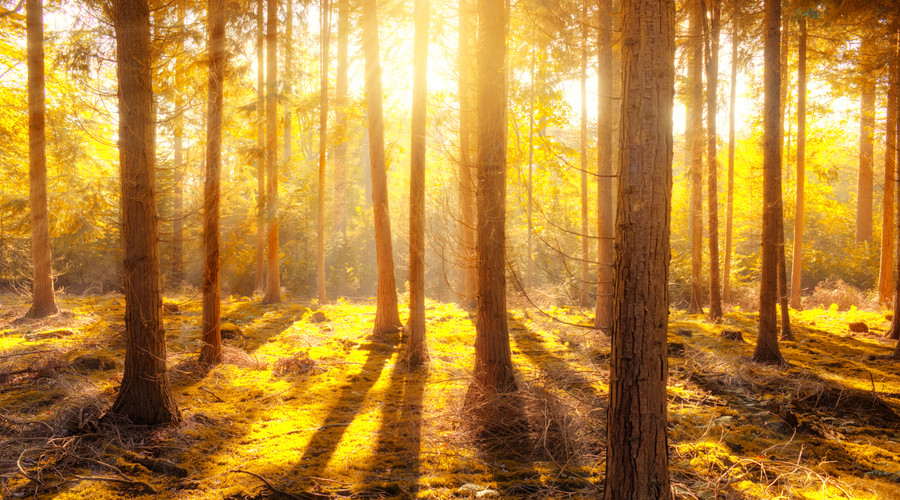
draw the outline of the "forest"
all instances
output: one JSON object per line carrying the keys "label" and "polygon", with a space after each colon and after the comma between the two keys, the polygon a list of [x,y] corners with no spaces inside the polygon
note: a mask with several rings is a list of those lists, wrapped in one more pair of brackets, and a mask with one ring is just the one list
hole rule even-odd
{"label": "forest", "polygon": [[0,498],[322,499],[331,498],[900,499],[900,2],[894,0],[495,0],[0,0]]}

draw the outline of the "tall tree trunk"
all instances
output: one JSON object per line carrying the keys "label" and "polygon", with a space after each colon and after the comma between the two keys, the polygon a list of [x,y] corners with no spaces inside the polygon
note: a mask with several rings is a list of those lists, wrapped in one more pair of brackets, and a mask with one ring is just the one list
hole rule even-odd
{"label": "tall tree trunk", "polygon": [[[893,295],[894,223],[894,206],[897,140],[897,117],[898,97],[900,97],[900,80],[897,73],[900,66],[896,52],[892,51],[889,61],[889,84],[885,130],[885,161],[882,230],[880,268],[878,285],[880,302],[884,305],[891,304]],[[891,47],[896,46],[896,33],[891,39]]]}
{"label": "tall tree trunk", "polygon": [[220,182],[222,158],[222,139],[225,66],[225,8],[223,0],[209,0],[207,12],[209,27],[209,55],[208,98],[207,106],[208,116],[206,150],[206,170],[204,196],[204,219],[203,228],[204,266],[202,292],[203,296],[202,319],[202,338],[199,362],[204,365],[218,364],[221,360],[222,350],[220,327],[220,238],[219,230],[220,208]]}
{"label": "tall tree trunk", "polygon": [[32,255],[33,261],[33,302],[26,316],[32,318],[41,318],[58,312],[53,287],[51,250],[50,246],[46,156],[44,62],[42,0],[27,0],[26,11],[29,146],[29,169]]}
{"label": "tall tree trunk", "polygon": [[704,14],[701,0],[689,0],[690,38],[688,52],[688,88],[686,117],[687,125],[685,136],[687,147],[691,181],[690,218],[692,267],[689,313],[702,313],[702,258],[703,254],[702,241],[703,230],[702,213],[702,191],[703,169],[702,154],[703,132],[702,116],[703,98],[702,75],[703,44],[702,21]]}
{"label": "tall tree trunk", "polygon": [[333,140],[334,146],[335,180],[334,193],[334,240],[346,241],[346,200],[347,178],[347,136],[348,76],[348,49],[350,25],[350,9],[349,0],[338,0],[337,62],[336,70],[335,105],[336,120]]}
{"label": "tall tree trunk", "polygon": [[534,266],[533,255],[533,235],[534,231],[533,218],[533,208],[534,204],[533,195],[534,149],[534,139],[535,123],[534,119],[535,109],[535,100],[536,74],[535,70],[536,64],[536,43],[533,38],[537,35],[532,31],[531,51],[529,81],[529,122],[528,145],[528,170],[526,182],[527,182],[527,205],[526,209],[527,225],[526,260],[526,289],[531,289],[533,286],[533,270]]}
{"label": "tall tree trunk", "polygon": [[[874,200],[873,191],[874,178],[873,167],[874,143],[873,136],[875,121],[876,83],[873,77],[869,74],[867,69],[863,68],[861,72],[862,81],[861,88],[859,164],[857,194],[856,235],[856,243],[871,242],[873,230],[873,204]],[[861,57],[871,57],[874,41],[869,37],[864,37],[860,49]]]}
{"label": "tall tree trunk", "polygon": [[781,6],[780,0],[765,0],[764,43],[764,109],[763,124],[764,128],[763,161],[763,198],[759,328],[758,337],[753,359],[757,362],[772,363],[779,363],[783,361],[778,344],[776,310],[776,304],[778,300],[777,285],[778,217],[781,201],[778,197],[781,183],[780,110],[781,67],[779,58]]}
{"label": "tall tree trunk", "polygon": [[507,142],[506,39],[508,27],[508,1],[478,0],[477,67],[478,152],[477,217],[477,233],[476,248],[478,281],[474,378],[469,391],[482,391],[486,394],[511,392],[517,389],[511,358],[506,311],[506,232],[506,146]]}
{"label": "tall tree trunk", "polygon": [[608,427],[606,499],[668,499],[672,496],[669,484],[666,427],[666,383],[668,372],[666,336],[668,317],[668,293],[667,284],[670,256],[670,222],[672,171],[672,111],[674,95],[675,6],[673,0],[626,0],[623,4],[623,63],[625,85],[622,98],[622,131],[620,135],[619,192],[617,209],[615,265],[616,279],[612,341]]}
{"label": "tall tree trunk", "polygon": [[155,146],[153,142],[152,99],[153,94],[150,69],[150,17],[147,0],[117,0],[112,6],[116,36],[119,107],[119,151],[122,180],[122,203],[125,256],[124,262],[125,320],[126,355],[121,385],[111,411],[126,416],[133,424],[148,425],[180,422],[180,415],[170,390],[166,366],[166,341],[163,323],[159,276],[158,227],[155,181]]}
{"label": "tall tree trunk", "polygon": [[608,333],[612,325],[615,269],[613,265],[614,261],[614,226],[615,212],[613,198],[613,188],[614,176],[612,160],[613,83],[612,64],[612,9],[611,0],[601,0],[599,5],[598,56],[598,128],[597,132],[598,170],[598,285],[594,327]]}
{"label": "tall tree trunk", "polygon": [[184,155],[183,146],[184,124],[184,101],[183,97],[184,81],[184,40],[186,35],[184,26],[185,8],[183,2],[178,2],[177,11],[177,54],[175,60],[174,76],[175,80],[175,92],[174,149],[174,166],[173,234],[172,261],[172,267],[173,281],[176,286],[182,285],[184,278],[184,261],[183,252],[184,230]]}
{"label": "tall tree trunk", "polygon": [[254,288],[255,292],[261,293],[264,288],[266,229],[266,180],[265,176],[266,168],[265,156],[264,101],[264,57],[263,0],[257,0],[257,103],[256,107],[257,139],[257,227],[256,250],[256,264]]}
{"label": "tall tree trunk", "polygon": [[267,10],[266,53],[267,57],[266,108],[266,152],[267,180],[266,191],[267,243],[267,282],[263,302],[267,304],[277,303],[281,301],[279,262],[278,194],[277,131],[277,24],[278,0],[267,0]]}
{"label": "tall tree trunk", "polygon": [[581,111],[580,144],[581,188],[581,241],[582,251],[580,307],[589,307],[590,302],[589,297],[590,267],[589,254],[590,230],[589,232],[588,182],[587,169],[588,165],[587,150],[587,87],[588,29],[587,8],[588,0],[582,0],[582,10],[581,25],[582,29],[581,66]]}
{"label": "tall tree trunk", "polygon": [[474,306],[476,298],[477,275],[475,261],[475,229],[476,225],[475,202],[474,153],[475,109],[474,73],[475,14],[473,0],[459,0],[459,97],[460,113],[459,118],[460,146],[458,204],[460,209],[458,263],[459,261],[462,302],[467,307]]}
{"label": "tall tree trunk", "polygon": [[415,11],[414,77],[413,86],[411,135],[410,214],[410,267],[409,340],[406,358],[411,366],[420,365],[426,357],[425,292],[425,187],[426,153],[427,65],[429,24],[429,0],[416,0]]}
{"label": "tall tree trunk", "polygon": [[795,216],[790,295],[790,306],[796,309],[801,309],[801,285],[805,190],[805,156],[806,134],[807,70],[807,21],[805,16],[801,16],[799,20],[798,69],[797,114],[797,156]]}
{"label": "tall tree trunk", "polygon": [[[793,340],[790,324],[788,301],[787,280],[785,254],[783,201],[783,183],[779,181],[776,197],[778,201],[776,221],[777,259],[777,281],[776,285],[781,317],[781,339],[786,340]],[[789,156],[790,144],[790,133],[785,134],[785,122],[789,116],[787,112],[787,103],[790,73],[788,67],[790,43],[790,13],[783,8],[781,18],[780,63],[780,68],[782,77],[780,85],[779,110],[779,155],[783,166]],[[779,180],[781,178],[781,166],[779,172]],[[789,0],[782,0],[785,4]]]}
{"label": "tall tree trunk", "polygon": [[723,288],[723,300],[726,304],[731,302],[731,269],[733,238],[733,214],[734,180],[735,148],[736,144],[735,135],[737,73],[738,65],[739,30],[738,21],[740,13],[736,11],[732,17],[732,41],[731,72],[729,106],[729,130],[727,187],[726,216],[725,259],[723,270],[724,281]]}
{"label": "tall tree trunk", "polygon": [[[892,339],[900,339],[900,258],[895,259],[894,280],[893,317],[890,327],[885,336]],[[900,250],[900,190],[895,187],[895,208],[897,212],[894,219],[895,227],[895,245]],[[891,52],[894,58],[900,60],[900,37],[896,28],[891,47]],[[899,108],[894,110],[895,121],[894,125],[900,140],[900,99],[894,104]],[[894,78],[900,80],[900,64],[896,64],[892,71]],[[900,152],[895,151],[891,153],[896,155],[895,166],[900,168]],[[900,359],[900,343],[899,341],[894,354],[894,359]],[[895,13],[895,21],[900,26],[900,8]],[[895,180],[900,180],[900,171],[895,171]]]}
{"label": "tall tree trunk", "polygon": [[363,48],[366,68],[366,81],[365,85],[368,108],[368,121],[373,203],[378,277],[376,313],[374,329],[375,333],[385,333],[398,330],[402,324],[399,317],[392,248],[384,143],[384,133],[381,71],[376,0],[362,0],[362,11]]}
{"label": "tall tree trunk", "polygon": [[710,261],[710,306],[709,315],[712,320],[719,320],[722,316],[722,306],[720,284],[718,223],[718,186],[717,127],[716,120],[718,108],[717,103],[719,51],[720,39],[720,21],[721,11],[720,0],[705,0],[708,4],[710,19],[710,30],[708,38],[708,58],[706,62],[707,94],[707,131],[708,143],[707,161],[708,222]]}
{"label": "tall tree trunk", "polygon": [[[284,47],[284,66],[283,87],[284,97],[286,105],[283,108],[283,160],[285,168],[289,171],[291,170],[292,150],[292,129],[291,112],[290,110],[292,97],[293,67],[293,6],[294,0],[285,0],[286,6],[285,18]],[[327,3],[328,0],[322,0]]]}
{"label": "tall tree trunk", "polygon": [[330,0],[322,0],[320,11],[321,54],[320,63],[320,101],[319,134],[318,190],[317,207],[317,284],[319,305],[327,303],[325,267],[325,177],[328,136],[327,122],[328,112],[328,78],[329,44],[331,26],[330,19]]}

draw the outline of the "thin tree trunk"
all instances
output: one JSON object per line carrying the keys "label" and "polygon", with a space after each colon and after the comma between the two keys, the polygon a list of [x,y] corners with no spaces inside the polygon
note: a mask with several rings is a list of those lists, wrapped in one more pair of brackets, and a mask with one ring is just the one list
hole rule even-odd
{"label": "thin tree trunk", "polygon": [[722,316],[722,306],[720,282],[718,224],[718,186],[717,127],[716,120],[718,108],[717,103],[719,51],[720,39],[720,21],[721,11],[720,0],[705,0],[708,4],[710,19],[710,32],[707,39],[709,44],[707,50],[709,56],[706,62],[707,92],[707,131],[708,143],[707,162],[708,222],[710,261],[710,304],[709,315],[712,320],[719,320]]}
{"label": "thin tree trunk", "polygon": [[26,13],[29,149],[29,172],[32,256],[33,260],[33,302],[26,316],[32,318],[41,318],[58,312],[53,289],[52,268],[49,227],[49,214],[47,185],[45,118],[44,56],[43,39],[43,17],[41,0],[27,0]]}
{"label": "thin tree trunk", "polygon": [[776,310],[778,298],[777,286],[778,214],[780,210],[779,187],[781,182],[780,109],[781,68],[779,55],[781,7],[780,0],[765,0],[764,43],[764,97],[763,192],[762,239],[760,281],[760,305],[758,337],[753,359],[757,362],[772,363],[779,363],[783,361],[778,344]]}
{"label": "thin tree trunk", "polygon": [[320,102],[319,135],[318,191],[317,208],[317,283],[319,305],[327,303],[325,268],[325,183],[326,157],[328,139],[327,119],[328,115],[328,73],[330,26],[330,0],[323,0],[320,11],[321,41],[320,76]]}
{"label": "thin tree trunk", "polygon": [[410,267],[409,340],[406,358],[411,366],[420,365],[426,357],[425,290],[425,189],[426,155],[427,65],[429,24],[429,0],[415,0],[415,21],[414,70],[411,135],[410,214]]}
{"label": "thin tree trunk", "polygon": [[[900,80],[897,73],[899,67],[897,55],[893,52],[889,60],[889,88],[888,93],[885,138],[885,161],[882,230],[880,268],[878,285],[880,302],[884,305],[891,304],[893,296],[894,222],[894,203],[897,139],[897,117],[898,97],[900,97]],[[891,40],[891,46],[896,45],[895,35]]]}
{"label": "thin tree trunk", "polygon": [[477,275],[475,261],[475,233],[476,221],[474,163],[474,150],[475,113],[474,70],[475,16],[473,0],[459,0],[459,91],[460,113],[459,119],[460,147],[458,202],[460,213],[460,219],[458,225],[459,243],[458,258],[460,273],[462,304],[468,307],[474,306],[476,298]]}
{"label": "thin tree trunk", "polygon": [[673,0],[633,0],[623,2],[623,67],[622,132],[620,138],[619,194],[617,210],[615,263],[616,281],[612,340],[605,500],[672,498],[668,474],[668,456],[666,430],[666,383],[668,372],[666,337],[668,318],[668,275],[670,256],[670,219],[672,175],[672,111],[674,95],[675,7]]}
{"label": "thin tree trunk", "polygon": [[382,100],[382,88],[376,0],[362,0],[362,10],[363,48],[366,68],[366,93],[368,105],[369,137],[377,264],[378,274],[376,315],[374,329],[375,333],[384,333],[397,331],[402,324],[399,317],[398,302],[396,289],[389,213],[387,181],[384,146],[384,130]]}
{"label": "thin tree trunk", "polygon": [[582,265],[580,303],[581,307],[589,307],[589,281],[590,277],[589,244],[590,237],[589,233],[588,184],[587,169],[588,165],[587,148],[587,75],[588,42],[587,7],[588,0],[582,0],[582,12],[581,23],[582,31],[581,64],[581,118],[580,141],[581,191],[581,227]]}
{"label": "thin tree trunk", "polygon": [[112,6],[116,36],[119,107],[119,150],[123,191],[121,196],[125,253],[124,268],[126,355],[121,385],[111,411],[125,416],[136,425],[153,425],[179,422],[180,415],[170,390],[166,368],[166,341],[163,323],[159,276],[158,227],[155,181],[155,146],[153,139],[151,66],[150,61],[150,15],[146,0],[119,0]]}
{"label": "thin tree trunk", "polygon": [[512,392],[517,389],[509,342],[506,305],[506,232],[506,145],[507,141],[506,38],[508,27],[508,2],[495,0],[478,0],[478,32],[477,83],[478,136],[477,233],[476,248],[478,280],[474,377],[469,394],[489,394]]}
{"label": "thin tree trunk", "polygon": [[264,98],[264,57],[263,0],[257,0],[257,103],[256,107],[257,139],[257,227],[256,250],[256,263],[254,291],[261,294],[264,288],[266,229],[266,166],[265,157]]}
{"label": "thin tree trunk", "polygon": [[801,16],[799,20],[798,69],[797,114],[797,159],[795,216],[790,297],[790,305],[795,309],[801,309],[801,287],[802,257],[805,193],[805,162],[806,128],[807,80],[807,21],[805,16]]}
{"label": "thin tree trunk", "polygon": [[595,328],[609,333],[612,326],[615,269],[613,265],[614,261],[614,225],[615,213],[613,197],[613,188],[614,176],[612,160],[613,83],[612,64],[612,9],[611,0],[601,0],[599,7],[598,54],[598,175],[598,289],[595,316]]}
{"label": "thin tree trunk", "polygon": [[348,49],[350,25],[350,11],[349,0],[338,0],[338,28],[335,100],[335,111],[336,115],[334,137],[334,177],[335,181],[334,192],[334,240],[346,241],[346,200],[347,178],[347,136],[348,74]]}
{"label": "thin tree trunk", "polygon": [[[534,120],[535,106],[536,51],[535,46],[536,42],[532,39],[531,48],[529,94],[529,120],[528,153],[527,194],[527,233],[526,256],[526,289],[531,289],[533,286],[533,270],[534,266],[533,257],[533,182],[534,160],[534,134],[535,124]],[[536,35],[532,33],[533,38]]]}
{"label": "thin tree trunk", "polygon": [[[286,4],[284,42],[284,68],[283,83],[284,99],[286,104],[283,108],[283,158],[284,166],[289,171],[291,170],[292,150],[292,125],[290,108],[292,97],[293,67],[293,6],[294,0],[285,0]],[[329,0],[322,0],[326,2]]]}
{"label": "thin tree trunk", "polygon": [[[874,144],[873,135],[875,122],[876,82],[866,69],[861,69],[862,80],[861,87],[859,165],[857,192],[856,243],[871,242],[873,230],[873,210],[874,198],[873,191],[874,177],[873,166]],[[874,42],[867,36],[862,42],[861,51],[861,57],[871,56]]]}
{"label": "thin tree trunk", "polygon": [[184,79],[184,43],[185,31],[184,26],[185,8],[183,2],[179,2],[177,8],[177,55],[175,59],[174,77],[175,81],[175,106],[174,135],[174,166],[173,235],[172,262],[173,283],[179,287],[184,281],[184,261],[183,252],[184,230],[184,209],[183,205],[184,195],[184,157],[183,146],[184,124],[184,101],[183,97]]}
{"label": "thin tree trunk", "polygon": [[[893,316],[890,327],[885,336],[895,340],[900,339],[900,258],[895,259],[894,280]],[[894,219],[895,227],[895,244],[900,250],[900,190],[895,187],[895,209],[897,212]],[[896,30],[891,48],[891,52],[895,59],[900,59],[900,38]],[[895,109],[895,121],[894,126],[900,139],[900,109]],[[897,64],[892,70],[894,79],[900,79],[900,64]],[[895,151],[891,154],[896,154],[895,167],[900,167],[900,152]],[[900,359],[900,341],[893,355],[895,359]],[[895,19],[900,24],[900,8],[895,14]],[[900,168],[895,173],[895,180],[900,180]],[[896,104],[900,108],[900,98]]]}
{"label": "thin tree trunk", "polygon": [[701,0],[693,0],[689,3],[690,33],[688,64],[688,90],[686,115],[687,127],[685,138],[687,145],[691,182],[690,216],[692,269],[691,282],[691,298],[688,311],[692,313],[702,313],[703,296],[702,291],[702,259],[703,255],[702,240],[703,233],[702,210],[702,196],[703,164],[702,151],[703,135],[702,112],[703,102],[702,72],[703,46],[702,19],[704,14]]}
{"label": "thin tree trunk", "polygon": [[[777,274],[776,286],[781,316],[781,339],[786,340],[793,340],[790,326],[785,255],[783,200],[783,184],[779,180],[776,197],[778,201],[776,222],[777,256],[776,270]],[[781,179],[781,169],[789,156],[790,146],[790,133],[785,134],[785,123],[788,119],[787,104],[790,74],[788,68],[790,41],[790,14],[782,8],[781,23],[780,60],[781,81],[780,85],[779,128],[779,144],[782,166],[779,170],[779,179]]]}
{"label": "thin tree trunk", "polygon": [[731,269],[733,238],[733,214],[734,180],[735,150],[736,143],[735,136],[736,102],[737,73],[738,65],[739,30],[738,23],[740,12],[734,12],[732,20],[732,43],[731,72],[729,106],[729,130],[727,188],[726,214],[725,260],[723,270],[724,281],[723,290],[723,300],[726,304],[731,302]]}
{"label": "thin tree trunk", "polygon": [[281,301],[279,262],[278,194],[277,123],[277,24],[278,0],[267,0],[267,29],[266,36],[267,54],[266,137],[267,141],[266,148],[267,181],[266,192],[266,210],[268,234],[267,239],[267,280],[265,294],[263,302],[267,304],[277,303]]}

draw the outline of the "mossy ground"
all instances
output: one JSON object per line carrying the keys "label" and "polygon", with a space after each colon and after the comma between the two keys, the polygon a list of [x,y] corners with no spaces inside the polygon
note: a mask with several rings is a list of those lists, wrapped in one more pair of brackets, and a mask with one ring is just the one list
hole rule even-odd
{"label": "mossy ground", "polygon": [[[243,333],[225,341],[224,363],[205,373],[197,367],[199,297],[183,296],[166,298],[165,318],[169,347],[169,377],[184,420],[179,426],[147,429],[99,418],[112,401],[122,373],[123,297],[60,297],[63,313],[43,321],[19,320],[28,308],[27,300],[13,296],[0,297],[4,314],[0,320],[0,487],[1,497],[112,498],[127,496],[200,499],[277,497],[277,490],[302,498],[450,497],[499,494],[504,497],[595,497],[603,483],[609,340],[598,332],[551,321],[533,311],[511,311],[510,336],[521,395],[505,402],[490,435],[478,431],[463,407],[473,362],[474,325],[469,313],[451,304],[427,303],[429,364],[412,371],[403,362],[404,334],[373,336],[374,304],[341,302],[321,307],[295,301],[269,307],[247,298],[229,297],[223,304],[223,318]],[[794,330],[798,340],[781,344],[788,367],[751,364],[756,316],[732,310],[719,325],[702,317],[673,312],[670,325],[669,433],[672,479],[676,494],[684,498],[900,498],[900,363],[886,359],[894,344],[880,337],[889,324],[880,312],[813,310],[794,313]],[[188,471],[185,478],[130,459],[123,450],[171,462]],[[587,322],[577,312],[557,308],[551,313],[568,322]],[[871,333],[851,334],[848,322],[866,321]],[[741,330],[746,343],[721,338],[722,330]],[[325,321],[313,321],[312,311],[323,311]],[[119,478],[116,482],[83,478]]]}

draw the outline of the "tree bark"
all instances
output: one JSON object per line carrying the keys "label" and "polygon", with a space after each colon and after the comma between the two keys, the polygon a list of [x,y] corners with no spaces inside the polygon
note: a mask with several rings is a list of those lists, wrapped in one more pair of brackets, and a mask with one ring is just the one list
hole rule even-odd
{"label": "tree bark", "polygon": [[[785,252],[783,202],[783,184],[779,180],[776,197],[778,201],[776,221],[777,259],[776,271],[777,275],[776,285],[781,317],[781,339],[786,340],[794,340],[790,327]],[[788,63],[789,59],[790,40],[790,13],[782,9],[781,20],[780,61],[781,75],[779,109],[779,144],[782,166],[779,170],[779,179],[781,179],[781,169],[789,156],[790,144],[790,134],[785,134],[785,123],[789,115],[787,111],[787,102],[790,76]]]}
{"label": "tree bark", "polygon": [[365,90],[368,104],[368,116],[369,138],[377,264],[378,276],[376,314],[374,329],[375,333],[384,333],[397,331],[402,324],[399,317],[392,248],[384,143],[384,133],[381,71],[376,0],[363,0],[362,6],[363,49],[365,58],[366,74]]}
{"label": "tree bark", "polygon": [[779,198],[781,178],[780,109],[781,66],[779,57],[781,8],[780,0],[765,0],[764,43],[764,58],[763,175],[763,198],[759,328],[757,343],[753,358],[755,362],[772,363],[783,363],[778,344],[776,310],[778,298],[777,284],[778,218],[781,202]]}
{"label": "tree bark", "polygon": [[701,0],[691,0],[688,5],[690,21],[690,40],[688,50],[688,88],[686,117],[687,125],[685,136],[687,147],[691,181],[690,216],[692,269],[691,282],[691,297],[688,311],[692,313],[702,313],[703,296],[702,291],[702,259],[703,255],[702,240],[703,233],[702,210],[702,199],[703,161],[702,154],[703,132],[702,116],[703,98],[702,75],[703,44],[702,21],[704,14]]}
{"label": "tree bark", "polygon": [[506,305],[506,235],[505,231],[506,211],[506,145],[507,141],[506,38],[508,27],[508,1],[478,0],[477,113],[478,158],[477,163],[477,231],[476,248],[478,280],[474,379],[468,391],[482,391],[486,394],[513,392],[517,388],[510,352]]}
{"label": "tree bark", "polygon": [[[874,179],[873,166],[874,144],[873,136],[875,121],[876,82],[869,74],[867,69],[861,69],[862,82],[861,87],[859,165],[857,192],[856,243],[871,242],[873,230],[873,208],[874,200],[873,189]],[[874,42],[868,37],[864,37],[860,48],[861,56],[871,55]]]}
{"label": "tree bark", "polygon": [[58,312],[53,289],[51,249],[50,245],[46,155],[44,61],[42,0],[26,0],[26,13],[29,149],[29,179],[30,193],[29,200],[31,216],[31,238],[33,265],[33,299],[32,304],[26,316],[30,318],[41,318]]}
{"label": "tree bark", "polygon": [[729,103],[729,128],[727,190],[726,213],[725,259],[723,270],[723,300],[726,304],[731,302],[731,269],[733,238],[733,215],[734,181],[735,147],[736,94],[738,61],[739,31],[738,20],[741,13],[735,12],[732,17],[732,46],[730,92]]}
{"label": "tree bark", "polygon": [[611,0],[601,0],[599,7],[598,54],[598,175],[598,288],[594,327],[609,334],[612,324],[615,270],[614,265],[614,229],[615,211],[613,199],[613,190],[614,174],[612,161],[613,109],[612,39],[612,9]]}
{"label": "tree bark", "polygon": [[266,288],[263,302],[267,304],[277,303],[281,301],[279,262],[278,194],[277,131],[277,22],[278,0],[267,0],[267,12],[266,53],[267,57],[266,106],[266,159],[267,173],[266,198],[267,236],[267,277]]}
{"label": "tree bark", "polygon": [[708,58],[706,62],[707,92],[707,135],[708,141],[707,164],[708,220],[710,263],[710,303],[709,316],[714,322],[722,318],[722,306],[720,282],[719,253],[718,210],[718,186],[717,127],[716,120],[718,108],[717,103],[719,51],[720,39],[720,21],[721,11],[720,0],[705,0],[708,4],[708,8],[710,19],[710,30],[708,38]]}
{"label": "tree bark", "polygon": [[588,30],[587,8],[588,0],[582,0],[582,7],[581,26],[582,30],[581,51],[581,72],[580,76],[581,90],[580,156],[581,176],[581,243],[582,249],[580,299],[580,306],[586,308],[590,306],[589,293],[590,274],[589,245],[590,241],[589,220],[588,192],[587,123],[587,84]]}
{"label": "tree bark", "polygon": [[460,271],[461,295],[461,303],[467,307],[475,306],[477,278],[475,262],[475,189],[473,148],[475,124],[475,100],[473,68],[475,35],[475,14],[472,0],[460,0],[459,7],[459,90],[460,112],[459,119],[460,143],[459,178],[458,203],[460,212],[460,219],[458,225],[459,242],[458,259]]}
{"label": "tree bark", "polygon": [[670,219],[672,176],[672,111],[674,95],[675,6],[672,0],[626,0],[623,4],[623,54],[624,86],[622,98],[622,131],[620,135],[619,192],[617,208],[615,266],[616,280],[609,397],[606,499],[668,499],[672,497],[669,483],[666,426],[666,410],[668,291],[667,285],[670,256]]}
{"label": "tree bark", "polygon": [[179,2],[177,8],[177,54],[175,60],[174,76],[175,80],[175,111],[173,147],[174,151],[174,166],[173,235],[172,258],[172,266],[173,282],[179,287],[184,281],[184,259],[183,252],[184,230],[184,166],[183,138],[184,132],[184,100],[183,96],[184,82],[184,40],[186,35],[184,27],[185,8],[183,2]]}
{"label": "tree bark", "polygon": [[[534,165],[535,98],[536,76],[536,42],[532,39],[530,47],[529,92],[529,106],[528,159],[528,169],[526,182],[527,198],[526,214],[527,222],[526,261],[525,289],[530,290],[533,286],[533,270],[534,266],[533,253],[534,226],[533,219],[534,195],[533,191],[534,185],[533,181]],[[536,37],[536,33],[532,29],[532,38]]]}
{"label": "tree bark", "polygon": [[[898,97],[900,97],[900,80],[897,73],[900,66],[896,52],[892,51],[888,63],[889,83],[885,131],[885,161],[881,249],[880,268],[878,286],[880,302],[884,305],[891,304],[893,296],[894,222],[894,206],[897,140],[897,117]],[[896,46],[896,33],[891,39],[891,47]]]}
{"label": "tree bark", "polygon": [[257,232],[256,243],[256,265],[254,287],[254,292],[261,293],[264,289],[266,230],[266,156],[264,108],[264,89],[264,28],[263,0],[257,0],[257,101],[256,105],[257,141]]}
{"label": "tree bark", "polygon": [[320,76],[320,101],[319,134],[318,190],[317,205],[317,281],[318,299],[320,305],[327,303],[325,268],[325,184],[326,156],[328,140],[327,118],[328,114],[328,71],[330,28],[330,0],[322,0],[320,11],[321,41]]}
{"label": "tree bark", "polygon": [[426,156],[427,62],[429,26],[429,0],[416,0],[415,9],[414,79],[413,83],[411,137],[410,212],[410,267],[409,340],[406,358],[411,366],[421,365],[426,357],[425,290],[425,190]]}
{"label": "tree bark", "polygon": [[336,119],[333,142],[334,146],[335,179],[334,194],[334,240],[346,241],[346,200],[347,178],[347,116],[348,94],[348,49],[350,25],[350,9],[349,0],[338,0],[338,28],[335,100],[335,109]]}
{"label": "tree bark", "polygon": [[790,296],[790,305],[795,309],[801,309],[801,287],[802,257],[805,193],[805,161],[806,127],[807,83],[807,21],[805,16],[801,16],[799,20],[798,67],[797,122],[797,158],[795,215]]}
{"label": "tree bark", "polygon": [[220,239],[219,229],[220,209],[220,181],[222,158],[222,139],[225,67],[225,6],[223,0],[209,0],[207,12],[209,27],[209,42],[208,113],[206,152],[206,171],[204,195],[204,221],[203,228],[204,266],[202,292],[203,296],[202,319],[202,338],[199,361],[203,365],[213,365],[221,362],[222,348],[220,329]]}
{"label": "tree bark", "polygon": [[155,146],[153,142],[152,99],[153,95],[150,68],[150,17],[147,0],[118,0],[112,5],[116,35],[119,106],[119,150],[122,180],[122,205],[125,254],[124,268],[126,356],[122,382],[111,411],[125,416],[137,425],[153,425],[179,422],[180,415],[169,387],[166,365],[166,340],[161,314],[162,305],[159,278],[158,227],[155,180]]}

